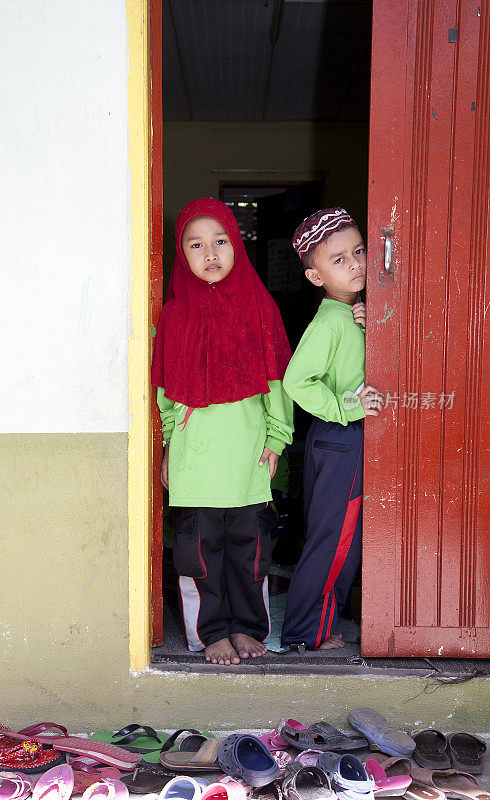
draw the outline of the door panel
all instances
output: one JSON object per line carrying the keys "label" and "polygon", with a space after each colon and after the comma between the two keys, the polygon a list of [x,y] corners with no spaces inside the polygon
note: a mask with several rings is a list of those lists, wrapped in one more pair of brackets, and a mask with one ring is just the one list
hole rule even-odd
{"label": "door panel", "polygon": [[[485,454],[484,406],[489,391],[483,391],[485,328],[485,260],[488,242],[489,32],[488,10],[473,0],[406,0],[374,0],[370,152],[368,322],[366,378],[393,399],[378,419],[366,419],[362,649],[364,655],[490,655],[490,635],[486,575],[489,566],[488,505],[483,483],[489,469]],[[393,227],[393,274],[384,275],[382,226]]]}
{"label": "door panel", "polygon": [[[163,299],[163,110],[162,87],[162,5],[161,0],[150,2],[150,26],[151,128],[152,134],[150,160],[151,186],[150,209],[150,233],[151,251],[150,274],[150,294],[152,330],[155,334]],[[152,620],[152,646],[160,645],[163,640],[163,606],[162,583],[163,547],[163,488],[159,478],[163,451],[161,422],[156,399],[156,388],[152,387],[152,462],[153,466],[152,519],[151,594]]]}

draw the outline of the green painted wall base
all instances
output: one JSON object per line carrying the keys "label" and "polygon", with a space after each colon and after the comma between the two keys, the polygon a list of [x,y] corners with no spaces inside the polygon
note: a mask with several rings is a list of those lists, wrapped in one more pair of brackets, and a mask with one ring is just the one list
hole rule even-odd
{"label": "green painted wall base", "polygon": [[441,730],[464,730],[483,733],[488,731],[489,682],[481,679],[458,685],[434,685],[432,681],[418,678],[405,679],[309,676],[247,676],[147,672],[130,675],[125,664],[114,662],[109,669],[102,669],[102,661],[95,661],[89,673],[81,674],[76,660],[71,675],[57,669],[54,653],[50,673],[41,680],[29,679],[2,681],[0,696],[3,721],[14,727],[46,719],[62,722],[73,732],[116,729],[130,722],[137,722],[163,729],[192,728],[210,730],[273,729],[283,717],[292,717],[307,722],[324,720],[348,730],[347,716],[350,709],[366,705],[382,712],[389,721],[408,730],[418,727],[435,727]]}
{"label": "green painted wall base", "polygon": [[345,728],[349,709],[365,704],[381,710],[390,721],[409,730],[415,726],[435,726],[443,730],[488,731],[489,681],[479,678],[455,686],[436,684],[431,679],[342,676],[252,675],[145,672],[132,674],[129,669],[128,622],[127,444],[127,434],[32,434],[0,435],[0,557],[2,565],[0,620],[0,721],[14,728],[45,720],[63,723],[73,732],[116,729],[132,721],[165,729],[185,727],[220,730],[274,728],[283,716],[311,722],[324,719]]}

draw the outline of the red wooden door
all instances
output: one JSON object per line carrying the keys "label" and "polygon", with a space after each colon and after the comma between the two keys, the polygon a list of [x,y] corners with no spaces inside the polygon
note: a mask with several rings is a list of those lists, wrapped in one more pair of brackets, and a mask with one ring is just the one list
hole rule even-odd
{"label": "red wooden door", "polygon": [[[367,355],[366,380],[390,394],[390,401],[380,417],[366,419],[362,651],[365,656],[490,656],[488,583],[489,557],[487,430],[488,362],[485,286],[485,264],[488,248],[489,202],[489,153],[490,5],[475,0],[374,0],[369,193],[369,254]],[[393,229],[392,269],[385,269],[383,227]]]}
{"label": "red wooden door", "polygon": [[[152,330],[155,334],[162,304],[163,292],[163,110],[162,85],[162,0],[149,0],[150,20],[150,43],[151,151],[149,155],[150,183],[150,241],[151,245],[150,282],[150,293]],[[156,389],[152,386],[152,487],[152,544],[151,567],[152,646],[160,645],[163,640],[163,608],[162,585],[163,533],[163,488],[160,481],[160,470],[162,458],[162,434],[160,417],[156,401]]]}

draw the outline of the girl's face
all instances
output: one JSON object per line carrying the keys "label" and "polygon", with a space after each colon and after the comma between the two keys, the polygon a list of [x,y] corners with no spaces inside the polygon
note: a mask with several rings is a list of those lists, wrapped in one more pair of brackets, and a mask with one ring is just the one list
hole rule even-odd
{"label": "girl's face", "polygon": [[233,267],[235,256],[233,247],[229,236],[222,224],[216,219],[206,216],[196,216],[187,223],[182,234],[181,246],[192,273],[201,279],[211,284],[223,280],[230,272]]}

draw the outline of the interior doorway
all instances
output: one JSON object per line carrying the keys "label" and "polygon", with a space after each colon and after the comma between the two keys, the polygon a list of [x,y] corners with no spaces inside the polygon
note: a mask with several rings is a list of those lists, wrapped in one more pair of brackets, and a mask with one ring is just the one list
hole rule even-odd
{"label": "interior doorway", "polygon": [[322,179],[298,183],[282,184],[268,183],[249,185],[222,182],[220,186],[220,199],[230,207],[238,220],[247,252],[250,260],[279,307],[292,348],[295,348],[306,326],[313,316],[317,304],[314,288],[303,279],[301,263],[291,245],[292,232],[303,218],[322,206],[324,191]]}
{"label": "interior doorway", "polygon": [[[163,269],[166,283],[174,256],[173,228],[179,208],[198,196],[215,196],[232,206],[243,227],[243,237],[252,262],[278,303],[293,349],[314,314],[320,298],[304,279],[289,241],[295,228],[311,211],[323,206],[344,205],[365,229],[366,221],[369,100],[372,0],[226,0],[151,0],[159,3],[163,14],[164,224]],[[280,627],[280,594],[284,599],[289,578],[302,544],[301,486],[303,449],[309,418],[298,411],[295,420],[295,442],[289,452],[276,500],[281,514],[270,584],[273,616],[277,610],[277,635]],[[163,652],[186,651],[180,628],[176,577],[172,565],[172,531],[162,521],[166,514],[166,500],[157,484],[154,492],[153,579],[155,610],[163,596],[163,628],[160,613],[154,614],[154,644],[163,645]],[[154,482],[159,482],[158,414],[154,420]],[[163,564],[158,558],[163,545]]]}
{"label": "interior doorway", "polygon": [[[403,6],[386,0],[242,0],[152,0],[154,21],[163,15],[168,38],[163,49],[165,89],[165,275],[172,264],[172,230],[177,210],[197,195],[219,196],[219,182],[260,182],[265,176],[279,183],[310,182],[323,175],[323,205],[344,205],[365,231],[369,149],[368,304],[366,375],[391,398],[380,425],[366,423],[363,547],[363,656],[486,657],[490,651],[490,629],[485,580],[488,570],[488,494],[482,457],[486,444],[481,410],[484,406],[485,344],[485,273],[490,217],[487,164],[490,123],[488,92],[490,17],[476,0],[407,1]],[[162,103],[155,108],[163,72],[161,38],[159,51],[152,49],[153,158],[162,141],[155,127],[162,120]],[[161,554],[161,526],[152,540],[157,559]],[[154,559],[152,589],[162,572]],[[152,290],[162,280],[162,271],[152,275]],[[152,216],[160,201],[158,189],[152,200]],[[372,88],[370,109],[369,78],[372,45]],[[154,471],[162,454],[155,448]]]}

